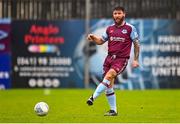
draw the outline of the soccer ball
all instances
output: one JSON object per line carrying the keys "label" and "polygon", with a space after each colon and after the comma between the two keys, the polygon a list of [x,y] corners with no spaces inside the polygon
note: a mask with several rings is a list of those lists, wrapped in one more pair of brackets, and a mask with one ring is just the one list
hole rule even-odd
{"label": "soccer ball", "polygon": [[48,114],[49,108],[48,104],[44,102],[39,102],[34,106],[34,110],[38,116],[44,116]]}

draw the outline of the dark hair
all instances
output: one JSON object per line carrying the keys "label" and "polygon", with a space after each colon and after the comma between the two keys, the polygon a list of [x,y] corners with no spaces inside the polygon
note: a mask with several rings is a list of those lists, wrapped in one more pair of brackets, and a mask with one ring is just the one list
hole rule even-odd
{"label": "dark hair", "polygon": [[124,7],[120,6],[118,6],[114,8],[113,11],[117,10],[121,10],[121,11],[125,12],[125,11]]}

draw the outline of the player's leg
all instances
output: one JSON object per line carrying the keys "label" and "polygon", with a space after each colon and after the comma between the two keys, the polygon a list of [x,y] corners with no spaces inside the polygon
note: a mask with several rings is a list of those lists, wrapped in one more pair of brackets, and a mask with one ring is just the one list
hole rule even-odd
{"label": "player's leg", "polygon": [[111,82],[113,81],[117,74],[115,70],[114,69],[110,69],[106,74],[103,80],[97,87],[95,91],[92,96],[88,99],[87,104],[89,105],[93,105],[93,101],[103,92],[107,89],[109,88]]}
{"label": "player's leg", "polygon": [[111,86],[108,88],[107,88],[105,92],[106,96],[107,99],[110,107],[110,110],[103,115],[108,116],[116,116],[117,114],[117,110],[116,99],[116,95],[113,88],[115,77],[111,82]]}
{"label": "player's leg", "polygon": [[[105,116],[116,116],[117,114],[117,109],[116,100],[116,96],[113,88],[115,77],[114,77],[111,83],[111,87],[107,89],[105,93],[106,93],[106,96],[108,100],[108,102],[110,106],[110,110],[106,113],[105,112]],[[121,73],[122,73],[125,68],[126,68],[128,59],[118,59],[118,58],[114,60],[112,64],[111,68],[113,68],[116,73],[116,76]]]}
{"label": "player's leg", "polygon": [[[106,86],[104,85],[101,84],[103,83],[99,83],[99,84],[96,89],[94,93],[92,95],[87,101],[88,106],[89,105],[93,105],[93,102],[96,97],[100,95],[100,93],[104,90],[102,89],[106,89]],[[103,77],[104,77],[110,68],[110,63],[109,62],[110,58],[107,56],[104,62],[103,67],[103,72],[104,70]],[[103,80],[104,83],[108,84],[110,83],[106,80]]]}
{"label": "player's leg", "polygon": [[115,78],[117,74],[115,70],[114,69],[110,69],[106,74],[103,80],[98,86],[95,91],[93,95],[93,98],[96,99],[100,94],[111,86],[111,82],[114,80],[114,76]]}

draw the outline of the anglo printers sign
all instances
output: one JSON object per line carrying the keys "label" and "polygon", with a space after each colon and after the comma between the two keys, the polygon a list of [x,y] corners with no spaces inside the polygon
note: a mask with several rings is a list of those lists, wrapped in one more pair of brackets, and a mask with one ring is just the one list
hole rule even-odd
{"label": "anglo printers sign", "polygon": [[[83,81],[80,79],[75,71],[74,66],[73,55],[74,47],[76,44],[78,39],[77,35],[73,35],[71,31],[72,27],[67,25],[75,24],[77,25],[73,27],[83,27],[80,21],[75,22],[55,21],[15,21],[12,23],[13,29],[12,27],[13,32],[12,47],[13,69],[13,87],[55,87],[53,88],[60,87],[83,87]],[[78,30],[82,34],[83,28]],[[22,30],[17,30],[20,26]]]}

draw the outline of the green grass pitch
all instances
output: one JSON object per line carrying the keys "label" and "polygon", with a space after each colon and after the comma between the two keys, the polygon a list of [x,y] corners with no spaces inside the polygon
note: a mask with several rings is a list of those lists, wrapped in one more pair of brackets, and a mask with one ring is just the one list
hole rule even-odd
{"label": "green grass pitch", "polygon": [[[113,123],[118,122],[128,123],[133,122],[140,122],[149,123],[147,122],[159,123],[180,122],[180,90],[147,90],[141,91],[137,90],[131,91],[123,90],[125,91],[116,90],[118,110],[119,115],[115,117],[104,117],[103,114],[109,109],[108,104],[106,98],[104,94],[97,99],[92,107],[87,106],[86,103],[87,98],[92,94],[94,90],[88,89],[89,90],[81,89],[55,89],[51,90],[37,89],[13,89],[9,90],[0,90],[0,123],[16,122],[17,123],[35,123],[33,122],[42,123],[59,123],[72,122],[81,123],[79,122],[88,123],[100,123],[109,122]],[[33,110],[35,104],[40,101],[44,101],[47,102],[50,108],[48,115],[43,117],[37,116]]]}

